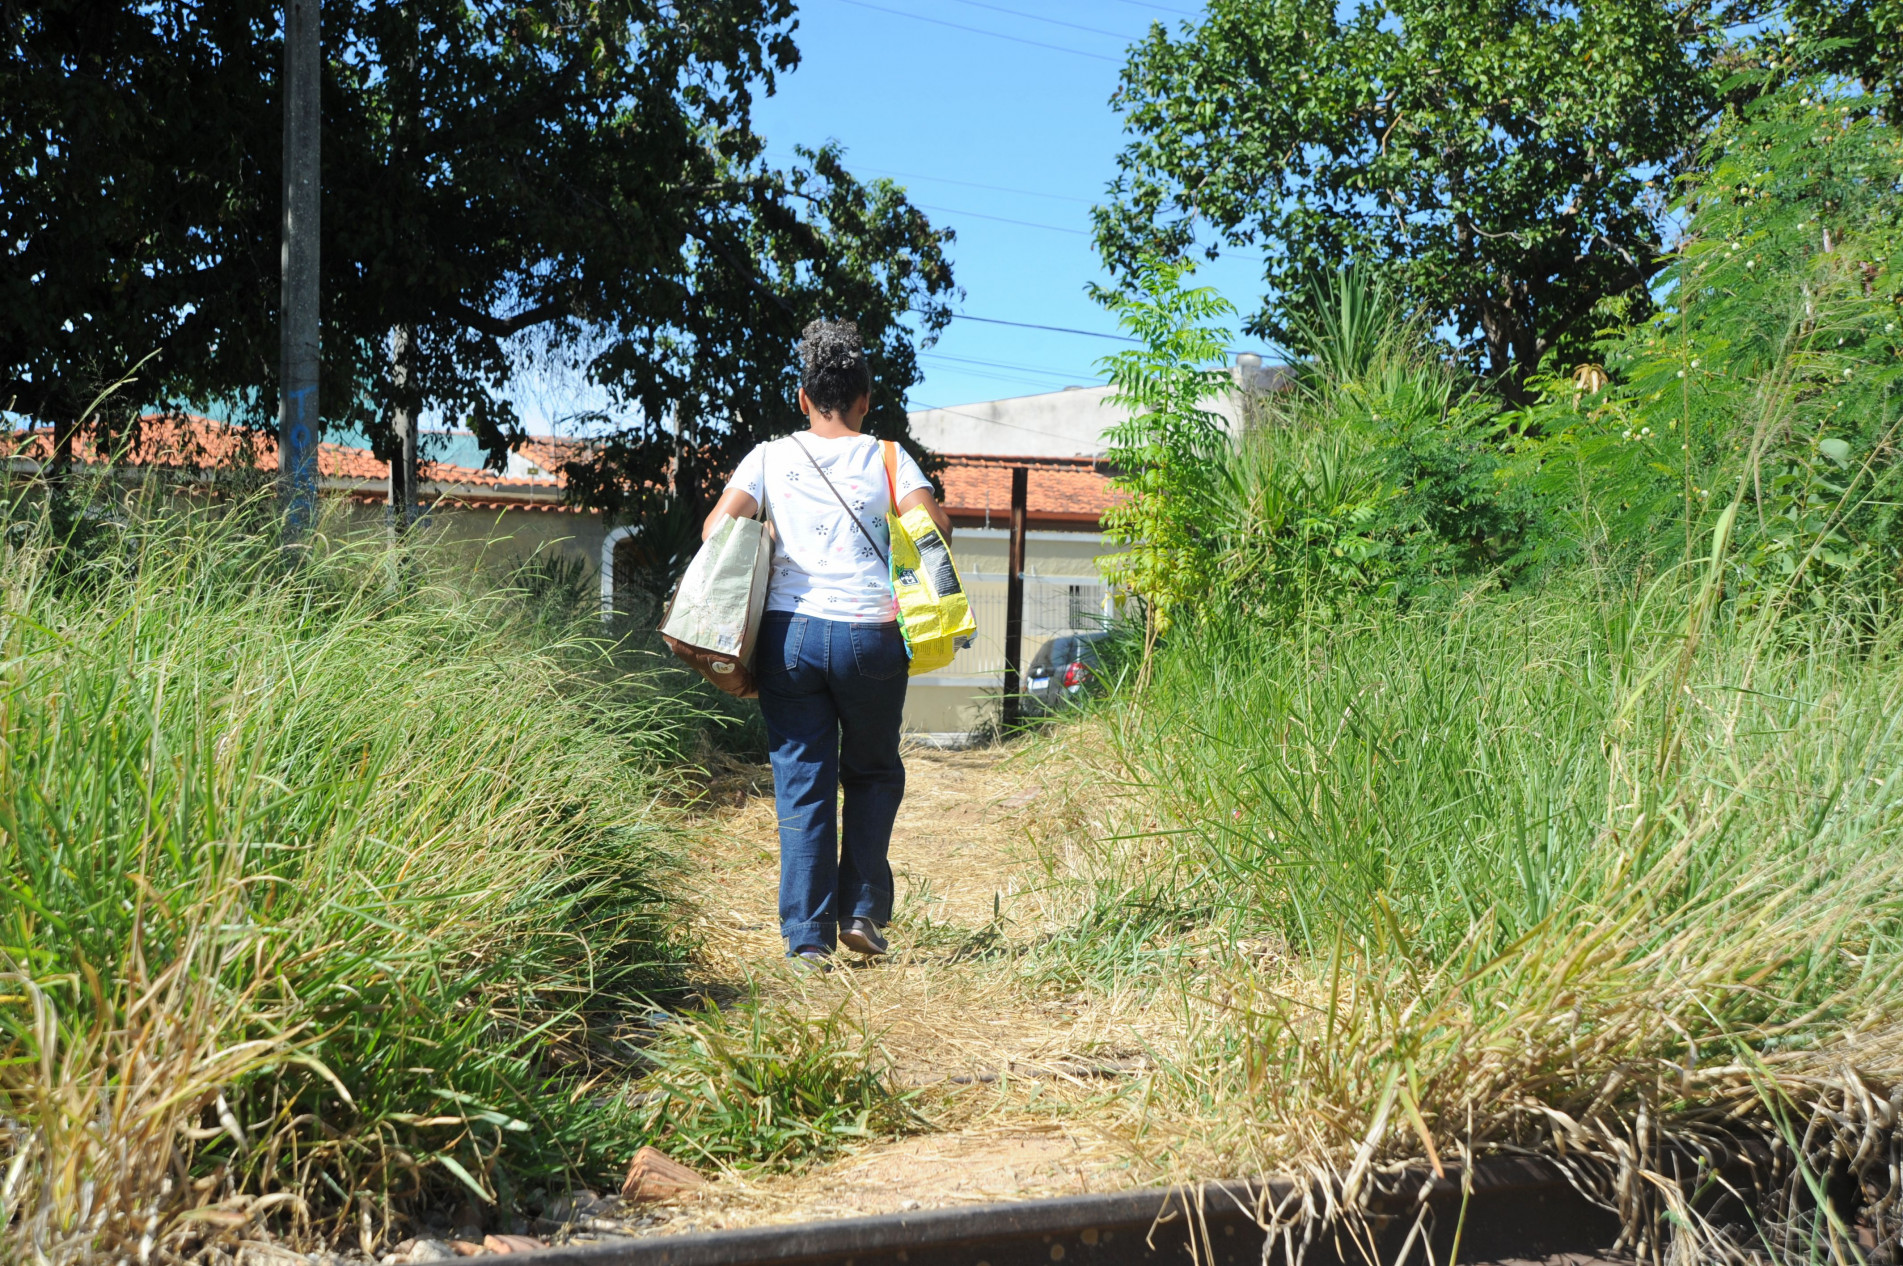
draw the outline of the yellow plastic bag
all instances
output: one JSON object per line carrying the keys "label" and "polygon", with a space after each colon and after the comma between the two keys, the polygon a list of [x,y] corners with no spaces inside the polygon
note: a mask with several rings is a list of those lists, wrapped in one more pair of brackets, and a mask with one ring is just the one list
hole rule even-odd
{"label": "yellow plastic bag", "polygon": [[[946,540],[924,506],[916,506],[904,514],[888,513],[891,579],[898,608],[898,618],[911,658],[909,674],[915,676],[950,665],[959,647],[969,645],[976,631],[976,622]],[[897,506],[896,482],[897,450],[895,442],[883,440],[884,458],[893,512]]]}

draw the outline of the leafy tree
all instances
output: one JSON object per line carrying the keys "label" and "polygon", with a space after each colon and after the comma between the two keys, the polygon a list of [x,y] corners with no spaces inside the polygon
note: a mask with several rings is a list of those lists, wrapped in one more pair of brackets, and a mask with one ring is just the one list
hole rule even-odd
{"label": "leafy tree", "polygon": [[1123,496],[1103,517],[1106,539],[1130,547],[1124,553],[1105,560],[1106,579],[1138,596],[1144,603],[1146,633],[1140,683],[1147,680],[1155,643],[1182,611],[1193,610],[1214,579],[1215,538],[1210,534],[1220,458],[1228,443],[1221,417],[1203,406],[1232,382],[1222,367],[1230,332],[1207,324],[1233,314],[1236,310],[1211,287],[1183,287],[1189,264],[1147,258],[1139,262],[1133,290],[1100,296],[1117,316],[1121,327],[1143,345],[1105,357],[1098,363],[1114,386],[1113,402],[1130,410],[1128,419],[1107,431],[1114,486]]}
{"label": "leafy tree", "polygon": [[1903,76],[1903,5],[1896,0],[1791,0],[1784,13],[1799,36],[1792,36],[1791,60],[1814,70],[1857,78],[1871,94],[1882,94],[1882,107],[1895,122],[1899,115],[1897,89]]}
{"label": "leafy tree", "polygon": [[276,288],[276,245],[259,240],[278,203],[266,188],[279,165],[280,133],[272,95],[278,61],[256,19],[231,6],[129,5],[62,0],[31,4],[0,0],[0,120],[0,405],[55,424],[63,447],[98,392],[137,365],[148,371],[96,415],[104,424],[122,420],[167,368],[198,366],[222,353],[244,362],[249,384],[276,365],[275,350],[259,364],[249,350],[256,339],[235,326],[220,344],[231,297]]}
{"label": "leafy tree", "polygon": [[[1495,377],[1509,399],[1525,399],[1524,380],[1551,350],[1591,335],[1595,307],[1652,279],[1662,250],[1658,195],[1694,156],[1697,136],[1721,105],[1720,85],[1732,54],[1724,33],[1752,0],[1588,0],[1567,4],[1478,0],[1211,0],[1206,18],[1173,36],[1159,24],[1133,49],[1114,98],[1132,135],[1108,204],[1095,212],[1098,245],[1110,267],[1134,274],[1144,255],[1262,244],[1268,294],[1249,328],[1262,337],[1283,338],[1314,274],[1359,261],[1386,273],[1405,301],[1455,337],[1466,364]],[[1205,225],[1219,240],[1197,241]]]}
{"label": "leafy tree", "polygon": [[1555,549],[1605,548],[1644,567],[1699,556],[1707,547],[1715,515],[1738,503],[1731,593],[1752,601],[1798,597],[1821,604],[1854,592],[1893,601],[1903,566],[1903,525],[1898,518],[1898,400],[1903,394],[1903,278],[1891,263],[1903,235],[1903,136],[1879,117],[1868,97],[1827,93],[1811,81],[1769,95],[1715,129],[1701,161],[1705,174],[1681,199],[1685,238],[1670,268],[1664,311],[1608,337],[1601,347],[1607,380],[1552,379],[1520,459],[1534,488],[1575,515],[1574,530],[1555,541]]}
{"label": "leafy tree", "polygon": [[[939,231],[891,185],[856,182],[832,150],[806,151],[792,170],[771,169],[751,125],[752,98],[797,64],[790,0],[716,0],[689,6],[650,0],[356,0],[325,5],[323,308],[325,422],[361,428],[387,456],[392,406],[434,411],[475,428],[497,465],[523,434],[506,392],[525,354],[561,361],[608,387],[626,411],[601,422],[615,432],[571,472],[579,496],[629,515],[667,494],[696,504],[754,437],[791,427],[792,344],[802,323],[820,314],[856,317],[876,350],[875,430],[906,439],[903,393],[918,378],[905,312],[920,308],[926,338],[945,323],[952,282]],[[160,351],[138,396],[232,403],[267,430],[276,393],[280,6],[259,0],[53,0],[0,8],[14,58],[0,74],[10,176],[0,191],[0,285],[32,302],[0,316],[0,357],[19,409],[70,427],[83,383]]]}
{"label": "leafy tree", "polygon": [[565,331],[606,330],[609,344],[592,358],[591,371],[637,407],[587,461],[570,466],[571,486],[587,503],[625,515],[647,512],[660,501],[664,484],[693,511],[702,510],[752,444],[804,425],[795,404],[800,377],[793,349],[803,325],[818,314],[851,317],[864,335],[874,382],[868,433],[905,442],[922,457],[908,430],[905,393],[918,378],[915,335],[901,320],[916,311],[928,339],[950,319],[951,270],[942,250],[952,231],[935,229],[889,180],[860,184],[843,168],[836,150],[799,151],[804,161],[785,173],[755,171],[744,200],[720,210],[689,246],[670,321],[636,308],[593,325],[570,321]]}

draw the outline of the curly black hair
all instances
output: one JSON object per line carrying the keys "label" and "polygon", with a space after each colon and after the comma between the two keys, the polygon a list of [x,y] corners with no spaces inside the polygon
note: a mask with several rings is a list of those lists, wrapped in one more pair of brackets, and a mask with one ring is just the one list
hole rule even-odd
{"label": "curly black hair", "polygon": [[813,406],[823,413],[834,414],[842,412],[860,398],[871,393],[871,376],[859,330],[855,322],[816,320],[804,327],[799,349],[802,366],[802,386]]}

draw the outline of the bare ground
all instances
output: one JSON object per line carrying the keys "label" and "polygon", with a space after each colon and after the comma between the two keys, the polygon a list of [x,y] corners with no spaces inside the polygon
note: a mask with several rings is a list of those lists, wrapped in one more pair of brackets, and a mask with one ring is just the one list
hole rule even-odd
{"label": "bare ground", "polygon": [[711,994],[820,1012],[846,1006],[889,1063],[896,1083],[916,1093],[918,1133],[874,1143],[791,1175],[722,1172],[706,1190],[658,1213],[656,1230],[700,1230],[1116,1189],[1153,1180],[1123,1127],[1147,1066],[1150,1041],[1175,1024],[1149,1014],[1147,1001],[1057,990],[1021,968],[1017,949],[1061,929],[1075,914],[1077,889],[1046,869],[1028,834],[1075,813],[1074,779],[1080,765],[1058,740],[1019,750],[994,747],[961,752],[909,749],[907,793],[891,849],[898,892],[889,959],[863,964],[842,953],[840,969],[816,978],[790,969],[776,928],[777,840],[769,770],[736,766],[715,780],[691,852],[700,985]]}

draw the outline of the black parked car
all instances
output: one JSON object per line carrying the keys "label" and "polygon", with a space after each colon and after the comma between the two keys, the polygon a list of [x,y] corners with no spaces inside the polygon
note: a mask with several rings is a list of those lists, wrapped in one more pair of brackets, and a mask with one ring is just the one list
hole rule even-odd
{"label": "black parked car", "polygon": [[1098,648],[1112,637],[1106,632],[1060,634],[1048,640],[1030,662],[1025,677],[1023,713],[1028,716],[1047,714],[1101,689],[1102,662]]}

